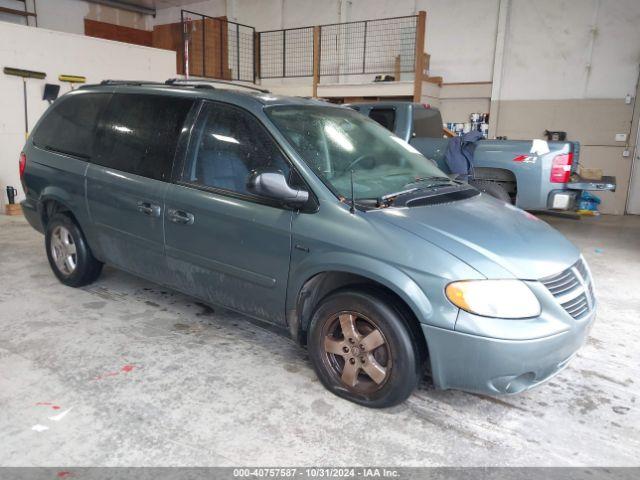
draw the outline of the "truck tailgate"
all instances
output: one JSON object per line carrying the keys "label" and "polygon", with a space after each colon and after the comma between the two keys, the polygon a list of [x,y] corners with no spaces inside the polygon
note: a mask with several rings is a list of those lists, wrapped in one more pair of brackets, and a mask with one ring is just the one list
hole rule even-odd
{"label": "truck tailgate", "polygon": [[583,178],[576,175],[571,178],[570,182],[566,184],[566,188],[574,190],[601,191],[616,191],[616,178],[613,176],[603,176],[601,180],[592,180]]}

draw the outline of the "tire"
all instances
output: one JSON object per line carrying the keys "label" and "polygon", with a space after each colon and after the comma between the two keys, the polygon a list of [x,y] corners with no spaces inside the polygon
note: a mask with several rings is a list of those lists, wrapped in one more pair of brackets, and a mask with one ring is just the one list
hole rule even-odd
{"label": "tire", "polygon": [[498,183],[488,180],[472,180],[468,182],[477,189],[484,193],[485,193],[505,202],[511,204],[513,203],[509,194],[503,186]]}
{"label": "tire", "polygon": [[60,213],[53,216],[48,223],[45,236],[45,247],[49,263],[53,272],[62,284],[73,287],[80,287],[94,282],[100,275],[103,264],[94,257],[80,228],[69,216]]}
{"label": "tire", "polygon": [[416,388],[424,372],[420,347],[402,312],[384,293],[365,290],[341,290],[330,295],[320,302],[313,315],[308,335],[308,346],[310,358],[317,376],[327,389],[338,396],[370,408],[382,408],[396,405],[407,399]]}

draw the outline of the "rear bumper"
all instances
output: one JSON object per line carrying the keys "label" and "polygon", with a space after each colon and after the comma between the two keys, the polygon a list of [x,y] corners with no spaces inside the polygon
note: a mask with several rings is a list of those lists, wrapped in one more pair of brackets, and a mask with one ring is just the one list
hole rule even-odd
{"label": "rear bumper", "polygon": [[547,210],[575,211],[582,192],[583,191],[616,191],[616,178],[612,176],[603,176],[601,180],[596,181],[574,176],[571,182],[564,184],[561,188],[550,191],[547,197]]}
{"label": "rear bumper", "polygon": [[44,228],[42,224],[41,217],[36,204],[32,200],[26,199],[21,202],[22,211],[29,224],[35,229],[39,231],[40,233],[44,233]]}
{"label": "rear bumper", "polygon": [[549,379],[565,367],[577,351],[584,343],[595,318],[595,309],[587,316],[574,324],[570,330],[544,337],[527,340],[508,340],[472,335],[467,333],[439,328],[423,324],[422,328],[428,343],[433,380],[436,388],[449,389],[457,389],[485,394],[515,394],[533,387]]}

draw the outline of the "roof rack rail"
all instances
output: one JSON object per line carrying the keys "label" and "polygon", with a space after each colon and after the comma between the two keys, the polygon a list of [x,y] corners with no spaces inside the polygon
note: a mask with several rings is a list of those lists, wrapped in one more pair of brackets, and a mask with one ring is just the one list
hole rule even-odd
{"label": "roof rack rail", "polygon": [[247,85],[240,84],[230,81],[211,79],[202,80],[202,79],[191,80],[175,78],[172,78],[165,81],[165,85],[177,85],[194,86],[212,84],[216,84],[227,85],[236,87],[243,88],[264,93],[270,93],[269,90]]}
{"label": "roof rack rail", "polygon": [[133,86],[152,85],[165,85],[161,82],[150,81],[126,80],[116,80],[108,79],[100,82],[100,85],[129,85]]}

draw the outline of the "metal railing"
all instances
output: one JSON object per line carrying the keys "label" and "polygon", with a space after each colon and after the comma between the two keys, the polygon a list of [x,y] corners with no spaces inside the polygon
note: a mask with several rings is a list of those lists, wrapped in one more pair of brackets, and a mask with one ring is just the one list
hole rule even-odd
{"label": "metal railing", "polygon": [[409,16],[266,31],[256,33],[253,27],[181,9],[181,18],[183,47],[182,56],[184,73],[193,76],[255,82],[256,78],[268,79],[275,78],[312,77],[314,73],[314,49],[319,48],[316,67],[319,76],[398,74],[415,71],[418,16]]}
{"label": "metal railing", "polygon": [[186,10],[181,10],[182,41],[183,47],[182,57],[183,63],[183,71],[185,75],[203,77],[254,82],[256,77],[254,43],[255,31],[253,27],[209,16]]}
{"label": "metal railing", "polygon": [[[395,74],[413,72],[415,68],[415,59],[418,16],[407,16],[391,18],[322,25],[314,28],[319,28],[319,76],[325,76],[384,74]],[[259,32],[259,78],[313,77],[314,27],[297,28]]]}
{"label": "metal railing", "polygon": [[259,32],[260,71],[259,78],[309,77],[313,75],[313,38],[314,26]]}
{"label": "metal railing", "polygon": [[410,16],[373,20],[320,26],[320,76],[356,75],[375,74],[388,74],[410,72],[414,72],[417,16]]}

